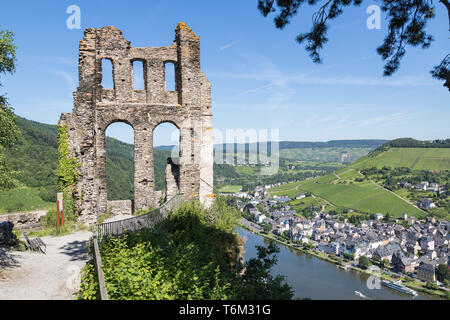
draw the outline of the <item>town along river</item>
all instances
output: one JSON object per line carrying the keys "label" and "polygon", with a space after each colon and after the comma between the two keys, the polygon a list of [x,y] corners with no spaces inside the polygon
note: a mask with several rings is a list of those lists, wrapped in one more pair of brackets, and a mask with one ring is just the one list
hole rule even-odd
{"label": "town along river", "polygon": [[[381,285],[381,289],[376,289],[370,290],[367,286],[368,275],[352,270],[346,271],[339,268],[335,265],[331,263],[282,245],[277,243],[281,251],[277,255],[278,261],[277,265],[273,267],[273,275],[280,274],[286,276],[286,280],[293,288],[295,298],[310,298],[314,300],[364,300],[368,299],[399,300],[407,299],[422,300],[436,299],[432,296],[420,293],[415,297],[403,294]],[[245,252],[244,257],[246,261],[251,258],[256,257],[257,253],[255,246],[266,246],[270,240],[258,235],[252,233],[242,228],[237,228],[236,230],[240,237],[246,240],[244,247]],[[361,297],[355,294],[355,290],[361,292],[366,298]]]}

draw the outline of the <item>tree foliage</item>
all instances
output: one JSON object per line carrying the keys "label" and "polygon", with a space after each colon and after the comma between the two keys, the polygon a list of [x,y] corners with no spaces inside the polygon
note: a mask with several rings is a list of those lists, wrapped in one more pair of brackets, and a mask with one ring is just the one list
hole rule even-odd
{"label": "tree foliage", "polygon": [[367,269],[371,264],[369,260],[366,256],[362,256],[359,258],[359,262],[358,265],[363,269]]}
{"label": "tree foliage", "polygon": [[439,264],[436,269],[436,276],[438,281],[443,282],[446,280],[450,280],[450,273],[448,270],[448,266],[445,264]]}
{"label": "tree foliage", "polygon": [[[214,210],[221,211],[220,215],[212,214],[197,204],[185,204],[152,230],[147,229],[128,233],[121,237],[112,238],[101,243],[102,262],[109,299],[163,300],[240,299],[292,299],[291,287],[286,284],[280,276],[274,277],[270,276],[270,270],[277,261],[275,255],[278,249],[272,245],[267,248],[258,248],[258,257],[250,260],[242,266],[238,261],[240,260],[242,240],[230,231],[229,224],[237,218],[233,212],[221,202]],[[98,299],[98,284],[94,266],[91,261],[85,268],[80,290],[78,294],[78,299]]]}
{"label": "tree foliage", "polygon": [[[432,36],[425,31],[427,22],[434,17],[435,7],[432,0],[379,0],[383,3],[381,9],[385,12],[388,22],[388,32],[382,44],[377,48],[377,52],[385,62],[384,71],[384,76],[390,76],[398,70],[401,60],[405,54],[407,46],[428,48],[433,40]],[[276,11],[277,15],[274,19],[275,26],[280,29],[284,28],[298,12],[302,5],[318,6],[318,10],[312,15],[312,26],[310,31],[298,35],[296,39],[299,44],[305,44],[305,48],[315,63],[321,63],[320,51],[328,40],[327,33],[330,22],[342,14],[345,8],[351,6],[359,6],[363,0],[328,0],[324,1],[316,0],[258,0],[258,9],[265,17]],[[432,72],[433,77],[446,81],[444,85],[450,90],[449,80],[450,76],[448,55]],[[450,6],[447,0],[441,0],[448,10],[450,19]]]}
{"label": "tree foliage", "polygon": [[[4,149],[12,146],[16,142],[20,135],[20,133],[15,122],[15,116],[12,108],[8,106],[7,100],[4,95],[0,95],[0,190],[4,189],[11,188],[15,185],[15,178],[16,172],[12,170],[6,161],[4,154]],[[3,74],[10,73],[11,74],[15,72],[16,50],[16,46],[14,44],[14,34],[9,31],[0,30],[0,75]],[[0,81],[0,88],[2,85]]]}

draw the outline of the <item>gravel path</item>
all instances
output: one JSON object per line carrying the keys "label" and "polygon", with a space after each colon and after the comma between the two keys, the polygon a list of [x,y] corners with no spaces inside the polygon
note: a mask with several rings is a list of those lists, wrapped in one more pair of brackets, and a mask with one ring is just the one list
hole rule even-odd
{"label": "gravel path", "polygon": [[47,246],[47,254],[32,252],[23,252],[7,251],[0,248],[0,300],[69,300],[74,299],[74,294],[78,289],[81,270],[88,260],[87,251],[87,243],[91,236],[91,232],[78,232],[67,236],[57,237],[42,237],[42,239]]}

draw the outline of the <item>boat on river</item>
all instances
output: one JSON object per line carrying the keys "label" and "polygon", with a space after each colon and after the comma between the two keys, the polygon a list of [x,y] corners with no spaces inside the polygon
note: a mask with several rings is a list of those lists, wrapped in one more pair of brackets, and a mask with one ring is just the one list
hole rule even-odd
{"label": "boat on river", "polygon": [[395,281],[390,281],[382,280],[381,283],[383,285],[390,288],[400,292],[414,296],[414,297],[417,296],[417,292],[403,285],[402,285],[400,280],[393,282]]}
{"label": "boat on river", "polygon": [[362,298],[371,299],[360,292],[359,291],[355,291],[355,295],[356,295]]}

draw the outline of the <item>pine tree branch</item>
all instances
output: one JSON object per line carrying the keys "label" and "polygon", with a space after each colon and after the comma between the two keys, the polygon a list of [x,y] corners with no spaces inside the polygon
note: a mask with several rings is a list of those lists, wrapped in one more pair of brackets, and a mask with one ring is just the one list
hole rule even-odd
{"label": "pine tree branch", "polygon": [[439,2],[443,3],[446,7],[448,12],[449,22],[449,32],[450,30],[450,2],[447,0],[440,0]]}

